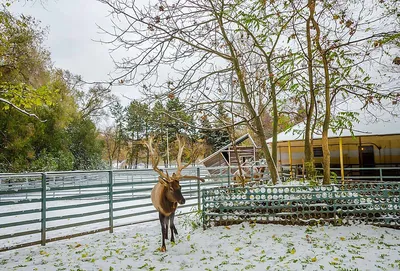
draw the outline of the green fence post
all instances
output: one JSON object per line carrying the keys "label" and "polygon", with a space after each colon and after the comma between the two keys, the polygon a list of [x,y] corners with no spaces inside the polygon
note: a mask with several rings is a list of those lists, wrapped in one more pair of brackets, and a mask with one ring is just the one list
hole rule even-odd
{"label": "green fence post", "polygon": [[113,233],[113,196],[113,172],[111,169],[109,172],[109,184],[108,188],[109,198],[109,232],[112,233]]}
{"label": "green fence post", "polygon": [[382,168],[379,169],[380,173],[380,181],[383,181],[383,175]]}
{"label": "green fence post", "polygon": [[205,203],[205,199],[204,192],[203,190],[202,199],[203,199],[202,202],[203,205],[201,217],[202,218],[203,230],[206,230],[205,219],[205,207],[204,209],[205,205],[204,207]]}
{"label": "green fence post", "polygon": [[[200,185],[200,181],[198,178],[197,182],[198,198],[198,211],[201,210],[201,194]],[[200,177],[200,169],[198,166],[197,171],[197,177],[201,178]]]}
{"label": "green fence post", "polygon": [[42,173],[41,183],[42,187],[41,194],[41,245],[44,246],[46,245],[46,177],[47,179],[46,173]]}

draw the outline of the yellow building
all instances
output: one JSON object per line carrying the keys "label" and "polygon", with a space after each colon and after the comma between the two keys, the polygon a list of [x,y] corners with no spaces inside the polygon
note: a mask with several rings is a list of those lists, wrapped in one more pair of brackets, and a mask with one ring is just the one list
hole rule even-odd
{"label": "yellow building", "polygon": [[[400,176],[400,118],[392,116],[389,114],[385,114],[378,119],[369,120],[364,116],[360,117],[360,123],[353,123],[353,135],[349,130],[345,130],[338,132],[329,131],[329,146],[331,157],[331,167],[333,172],[337,173],[338,178],[347,179],[367,178],[374,179],[389,179]],[[278,165],[281,171],[286,172],[290,171],[291,175],[303,175],[304,161],[304,132],[304,124],[298,124],[289,131],[278,134]],[[317,168],[322,168],[322,159],[321,134],[317,133],[313,135],[313,145],[314,161]],[[272,142],[271,138],[267,142]]]}

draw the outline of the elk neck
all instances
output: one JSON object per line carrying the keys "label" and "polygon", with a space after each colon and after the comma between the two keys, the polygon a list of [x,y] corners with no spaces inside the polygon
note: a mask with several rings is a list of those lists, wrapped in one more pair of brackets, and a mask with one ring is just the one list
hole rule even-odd
{"label": "elk neck", "polygon": [[172,193],[164,186],[160,184],[157,184],[154,188],[154,195],[152,195],[152,198],[153,204],[159,212],[166,216],[168,216],[174,212],[176,209],[178,204],[175,199],[171,201],[170,198],[172,198]]}

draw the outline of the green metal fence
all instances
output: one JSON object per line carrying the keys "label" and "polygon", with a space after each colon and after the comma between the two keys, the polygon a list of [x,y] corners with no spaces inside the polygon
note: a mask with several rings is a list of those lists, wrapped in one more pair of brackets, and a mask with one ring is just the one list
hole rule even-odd
{"label": "green metal fence", "polygon": [[[0,174],[0,251],[38,244],[44,245],[48,242],[104,231],[113,232],[114,228],[157,220],[158,216],[151,203],[150,197],[151,189],[157,181],[157,175],[150,169],[137,170],[50,172],[22,174]],[[196,180],[181,181],[182,191],[186,199],[186,204],[178,208],[178,214],[187,214],[203,207],[205,227],[222,224],[237,223],[243,221],[255,221],[267,223],[299,223],[308,224],[320,222],[329,222],[337,224],[348,224],[357,221],[395,226],[399,225],[399,183],[361,184],[348,184],[344,186],[310,187],[303,186],[273,187],[259,185],[267,181],[269,175],[259,176],[250,176],[248,186],[255,185],[255,187],[233,188],[235,183],[233,175],[235,168],[216,167],[214,168],[193,168],[185,170],[183,174],[200,176],[206,179],[206,183],[201,183]],[[256,172],[252,167],[251,172]]]}
{"label": "green metal fence", "polygon": [[[144,170],[87,171],[34,173],[26,174],[0,174],[0,251],[39,244],[44,245],[48,242],[104,231],[113,232],[114,228],[157,220],[158,216],[151,202],[150,196],[151,190],[157,181],[157,176],[153,170]],[[196,180],[189,180],[181,181],[182,192],[186,199],[186,204],[178,207],[178,214],[187,214],[201,207],[200,202],[200,190],[204,188],[226,186],[228,178],[224,175],[210,175],[205,169],[197,168],[184,170],[183,174],[201,176],[205,178],[206,182],[201,184]]]}
{"label": "green metal fence", "polygon": [[278,186],[274,187],[262,186],[239,188],[234,187],[207,189],[202,192],[203,206],[203,223],[204,229],[211,226],[235,224],[245,221],[261,223],[270,223],[308,225],[322,224],[347,225],[358,223],[363,223],[400,228],[400,183],[394,182],[383,183],[347,183],[343,185],[315,186]]}

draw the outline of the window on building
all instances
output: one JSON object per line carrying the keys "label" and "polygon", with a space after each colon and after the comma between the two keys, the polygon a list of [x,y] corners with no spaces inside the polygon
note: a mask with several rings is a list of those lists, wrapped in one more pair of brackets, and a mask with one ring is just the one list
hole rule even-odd
{"label": "window on building", "polygon": [[313,149],[314,157],[323,157],[323,154],[322,147],[314,147]]}
{"label": "window on building", "polygon": [[222,151],[221,153],[227,162],[230,163],[229,155],[227,151]]}

